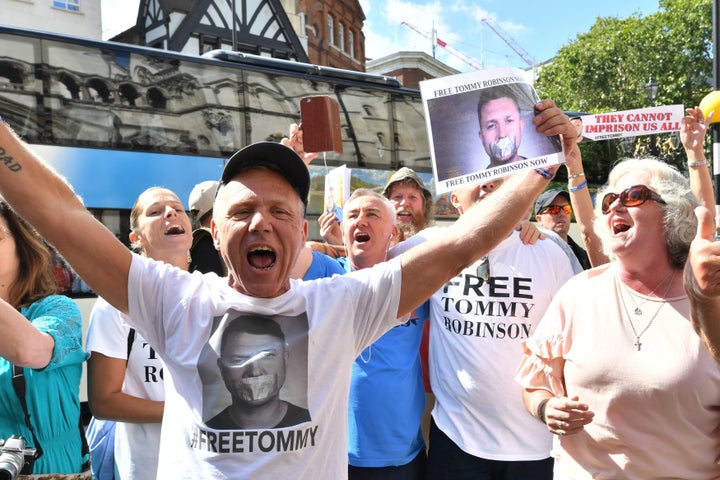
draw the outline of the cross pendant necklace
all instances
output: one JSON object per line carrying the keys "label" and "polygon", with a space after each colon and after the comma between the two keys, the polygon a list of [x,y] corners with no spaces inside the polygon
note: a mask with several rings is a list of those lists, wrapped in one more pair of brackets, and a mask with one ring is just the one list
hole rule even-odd
{"label": "cross pendant necklace", "polygon": [[[628,290],[626,294],[632,298],[632,295],[629,290],[629,287],[625,286],[619,278],[615,280],[623,286],[618,285],[618,293],[633,333],[635,337],[635,342],[632,344],[636,347],[637,351],[640,351],[642,346],[641,337],[650,327],[666,302],[664,300],[669,292],[674,280],[674,276],[669,276],[670,280],[662,296],[659,298],[662,302],[643,329],[638,334],[628,309],[623,292],[623,287]],[[636,304],[636,308],[634,312],[637,315],[642,315],[642,311]]]}

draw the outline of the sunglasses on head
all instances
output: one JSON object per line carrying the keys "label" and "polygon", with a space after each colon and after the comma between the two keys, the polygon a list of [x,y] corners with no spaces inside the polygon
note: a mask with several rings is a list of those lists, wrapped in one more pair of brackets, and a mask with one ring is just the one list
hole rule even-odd
{"label": "sunglasses on head", "polygon": [[573,212],[571,205],[567,204],[565,205],[551,205],[544,208],[540,210],[539,214],[549,214],[553,215],[558,214],[562,212],[569,215]]}
{"label": "sunglasses on head", "polygon": [[603,214],[608,214],[611,206],[615,201],[618,198],[624,207],[637,207],[649,200],[653,200],[661,204],[665,204],[666,203],[659,194],[652,191],[645,185],[636,185],[628,188],[619,193],[608,193],[603,197],[601,210]]}

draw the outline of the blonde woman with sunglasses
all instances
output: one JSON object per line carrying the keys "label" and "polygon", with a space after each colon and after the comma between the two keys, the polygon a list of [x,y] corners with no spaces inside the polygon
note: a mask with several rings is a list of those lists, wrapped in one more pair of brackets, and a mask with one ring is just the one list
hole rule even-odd
{"label": "blonde woman with sunglasses", "polygon": [[[525,355],[516,377],[524,388],[525,407],[554,434],[555,479],[623,478],[628,479],[666,478],[707,479],[720,477],[718,429],[720,425],[720,370],[691,324],[689,299],[684,293],[682,270],[698,225],[692,210],[699,204],[686,178],[674,168],[655,159],[631,159],[620,162],[611,172],[607,186],[597,194],[595,228],[611,261],[574,277],[560,289],[532,337],[524,343]],[[687,145],[691,136],[704,136],[704,129],[693,129],[697,119],[689,112],[693,119],[683,122],[683,144]]]}

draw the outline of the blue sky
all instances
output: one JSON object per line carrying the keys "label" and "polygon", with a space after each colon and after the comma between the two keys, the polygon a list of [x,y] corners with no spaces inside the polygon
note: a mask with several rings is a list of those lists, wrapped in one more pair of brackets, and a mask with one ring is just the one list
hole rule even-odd
{"label": "blue sky", "polygon": [[[552,57],[560,47],[575,39],[579,33],[585,32],[594,24],[597,17],[614,16],[624,18],[634,13],[645,15],[658,11],[658,0],[613,0],[577,1],[555,0],[548,2],[533,0],[446,0],[424,1],[390,0],[359,0],[366,15],[364,30],[366,41],[366,57],[377,58],[399,51],[424,51],[432,55],[431,41],[400,23],[407,22],[428,33],[435,27],[438,38],[445,42],[454,50],[487,68],[506,66],[524,68],[528,64],[480,20],[488,17],[503,30],[508,37],[538,63]],[[114,35],[133,25],[137,15],[139,0],[102,0],[104,39]],[[444,48],[437,47],[434,54],[438,59],[463,72],[474,69]]]}

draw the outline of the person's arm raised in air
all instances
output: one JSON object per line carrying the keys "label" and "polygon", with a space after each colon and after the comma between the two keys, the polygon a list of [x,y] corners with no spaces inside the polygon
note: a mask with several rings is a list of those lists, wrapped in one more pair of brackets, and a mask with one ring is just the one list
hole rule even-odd
{"label": "person's arm raised in air", "polygon": [[[446,282],[468,265],[481,258],[510,234],[513,229],[526,215],[534,201],[547,185],[550,178],[531,170],[516,175],[509,179],[492,195],[470,209],[445,231],[442,236],[412,248],[401,256],[402,270],[402,282],[400,302],[397,313],[399,317],[409,312],[428,298]],[[566,152],[573,147],[577,140],[577,132],[567,116],[550,100],[543,100],[536,105],[536,114],[532,121],[538,132],[549,136],[561,134],[563,139],[563,147]],[[558,166],[554,166],[550,170],[554,173]]]}
{"label": "person's arm raised in air", "polygon": [[609,259],[604,253],[601,240],[594,230],[594,223],[595,215],[592,202],[583,168],[581,152],[577,144],[566,153],[566,165],[568,176],[568,188],[571,203],[590,263],[594,267],[607,263]]}
{"label": "person's arm raised in air", "polygon": [[680,133],[681,142],[687,155],[690,185],[693,193],[701,204],[710,211],[714,211],[715,205],[713,183],[704,154],[704,139],[711,120],[716,112],[710,112],[707,119],[703,119],[703,112],[698,108],[686,108],[687,116],[683,117]]}
{"label": "person's arm raised in air", "polygon": [[90,214],[65,180],[55,172],[35,154],[17,136],[6,123],[0,120],[0,195],[50,243],[54,246],[96,293],[104,298],[121,312],[128,312],[127,283],[132,254],[115,236]]}
{"label": "person's arm raised in air", "polygon": [[319,155],[315,152],[304,152],[303,133],[302,126],[292,123],[289,128],[289,137],[283,137],[280,142],[282,144],[293,149],[309,168],[311,162]]}

